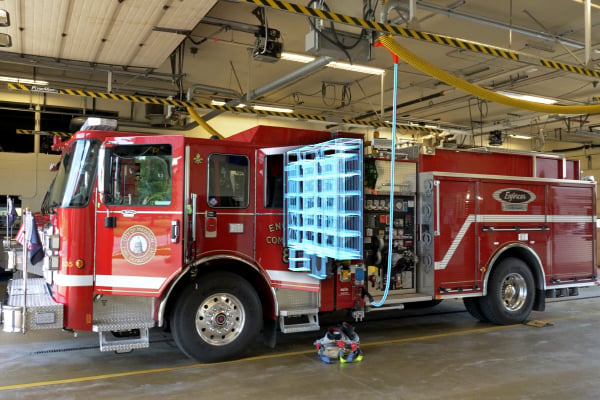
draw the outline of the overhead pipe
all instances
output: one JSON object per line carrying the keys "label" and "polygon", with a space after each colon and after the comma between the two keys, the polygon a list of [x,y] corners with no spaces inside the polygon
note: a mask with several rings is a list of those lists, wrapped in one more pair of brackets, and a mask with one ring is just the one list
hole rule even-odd
{"label": "overhead pipe", "polygon": [[194,93],[198,91],[217,93],[217,94],[230,96],[233,98],[238,98],[242,96],[242,94],[232,89],[216,87],[208,85],[200,84],[194,84],[188,89],[186,97],[187,101],[193,101]]}
{"label": "overhead pipe", "polygon": [[585,58],[585,65],[590,67],[591,61],[591,31],[592,27],[591,22],[591,0],[585,0],[584,5],[584,26],[585,30],[584,35],[585,46],[584,50]]}
{"label": "overhead pipe", "polygon": [[513,25],[489,18],[480,16],[477,16],[452,9],[440,7],[436,5],[429,4],[419,1],[417,5],[418,9],[444,15],[448,17],[452,17],[465,20],[472,22],[479,23],[497,28],[508,30],[539,39],[551,41],[557,40],[566,45],[579,49],[584,48],[584,43],[571,39],[563,37],[555,37],[549,34],[528,28]]}
{"label": "overhead pipe", "polygon": [[[186,99],[188,102],[192,102],[195,91],[200,90],[208,92],[216,92],[216,93],[228,95],[239,98],[241,94],[232,89],[222,88],[201,84],[195,84],[190,87],[187,92]],[[185,130],[189,130],[197,126],[199,126],[206,130],[212,137],[216,137],[221,139],[225,137],[209,125],[196,111],[193,107],[186,107],[187,111],[192,119],[196,122],[185,125]]]}
{"label": "overhead pipe", "polygon": [[[320,69],[333,61],[333,58],[328,56],[323,56],[310,63],[303,65],[302,67],[291,73],[278,79],[274,80],[267,84],[246,94],[246,96],[235,99],[227,103],[228,106],[234,107],[243,102],[249,102],[253,99],[263,95],[271,91],[279,88],[315,71]],[[203,119],[207,121],[225,112],[221,110],[214,110],[205,115]]]}

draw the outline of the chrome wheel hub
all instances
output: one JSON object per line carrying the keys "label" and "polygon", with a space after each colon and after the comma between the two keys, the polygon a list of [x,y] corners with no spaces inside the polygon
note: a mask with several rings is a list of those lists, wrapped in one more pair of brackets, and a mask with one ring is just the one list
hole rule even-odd
{"label": "chrome wheel hub", "polygon": [[510,311],[517,311],[523,306],[527,298],[527,287],[525,279],[519,274],[515,273],[508,274],[502,283],[501,294],[503,303],[505,308]]}
{"label": "chrome wheel hub", "polygon": [[206,298],[200,305],[196,313],[195,323],[197,332],[202,339],[209,344],[218,346],[228,344],[235,340],[241,332],[245,322],[245,313],[242,304],[238,298],[228,293],[218,293]]}

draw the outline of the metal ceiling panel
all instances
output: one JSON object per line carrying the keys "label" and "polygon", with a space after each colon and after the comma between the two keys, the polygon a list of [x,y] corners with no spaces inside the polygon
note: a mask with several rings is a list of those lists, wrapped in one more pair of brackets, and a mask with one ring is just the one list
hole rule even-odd
{"label": "metal ceiling panel", "polygon": [[[153,31],[154,27],[167,28],[175,28],[179,30],[192,30],[216,1],[201,2],[195,1],[155,1],[151,4],[146,0],[129,0],[120,5],[121,9],[114,22],[105,44],[96,61],[101,63],[155,68],[159,67],[176,47],[186,36],[173,33],[166,35],[160,35]],[[144,50],[148,46],[152,50]]]}
{"label": "metal ceiling panel", "polygon": [[203,0],[205,1],[190,0],[186,1],[180,1],[172,2],[168,10],[164,14],[158,26],[166,28],[175,28],[179,29],[192,30],[199,22],[211,9],[218,0]]}
{"label": "metal ceiling panel", "polygon": [[145,44],[146,39],[150,34],[154,25],[165,11],[154,1],[155,6],[149,6],[151,3],[141,0],[134,0],[121,3],[119,11],[112,22],[110,30],[106,36],[106,41],[95,61],[101,63],[123,65],[129,65],[130,62]]}
{"label": "metal ceiling panel", "polygon": [[59,57],[65,59],[84,61],[94,61],[94,57],[103,45],[103,38],[120,3],[116,1],[109,1],[80,0],[71,2],[71,14],[65,30],[66,35],[63,49]]}
{"label": "metal ceiling panel", "polygon": [[[192,30],[217,1],[215,0],[202,1],[146,0],[109,1],[86,0],[0,0],[0,5],[9,11],[13,23],[10,27],[2,28],[2,33],[10,33],[14,46],[2,50],[14,53],[107,64],[158,68],[185,37],[176,33],[162,34],[153,31],[154,27],[168,28],[180,30]],[[151,50],[144,47],[153,45]]]}
{"label": "metal ceiling panel", "polygon": [[33,54],[50,57],[56,57],[62,41],[62,31],[69,3],[62,0],[34,0],[32,1],[21,1],[24,5],[24,14],[23,33],[24,45],[23,52],[29,54]]}
{"label": "metal ceiling panel", "polygon": [[133,66],[157,67],[164,63],[165,60],[186,36],[182,35],[179,35],[171,33],[161,32],[152,32],[150,36],[147,39],[144,46],[139,49],[139,51],[134,58],[130,61],[128,65]]}

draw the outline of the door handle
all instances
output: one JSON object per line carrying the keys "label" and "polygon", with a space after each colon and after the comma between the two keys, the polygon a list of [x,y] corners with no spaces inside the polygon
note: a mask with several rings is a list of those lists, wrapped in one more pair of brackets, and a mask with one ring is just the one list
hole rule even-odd
{"label": "door handle", "polygon": [[176,244],[179,240],[180,232],[180,228],[179,221],[174,219],[171,223],[171,242]]}

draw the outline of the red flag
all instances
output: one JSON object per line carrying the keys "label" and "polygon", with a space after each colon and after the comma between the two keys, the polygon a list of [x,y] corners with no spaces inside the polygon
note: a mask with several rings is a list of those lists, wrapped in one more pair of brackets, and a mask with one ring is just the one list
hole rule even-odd
{"label": "red flag", "polygon": [[18,232],[17,233],[16,238],[15,238],[18,243],[22,245],[24,244],[24,235],[25,225],[23,222],[20,227]]}

